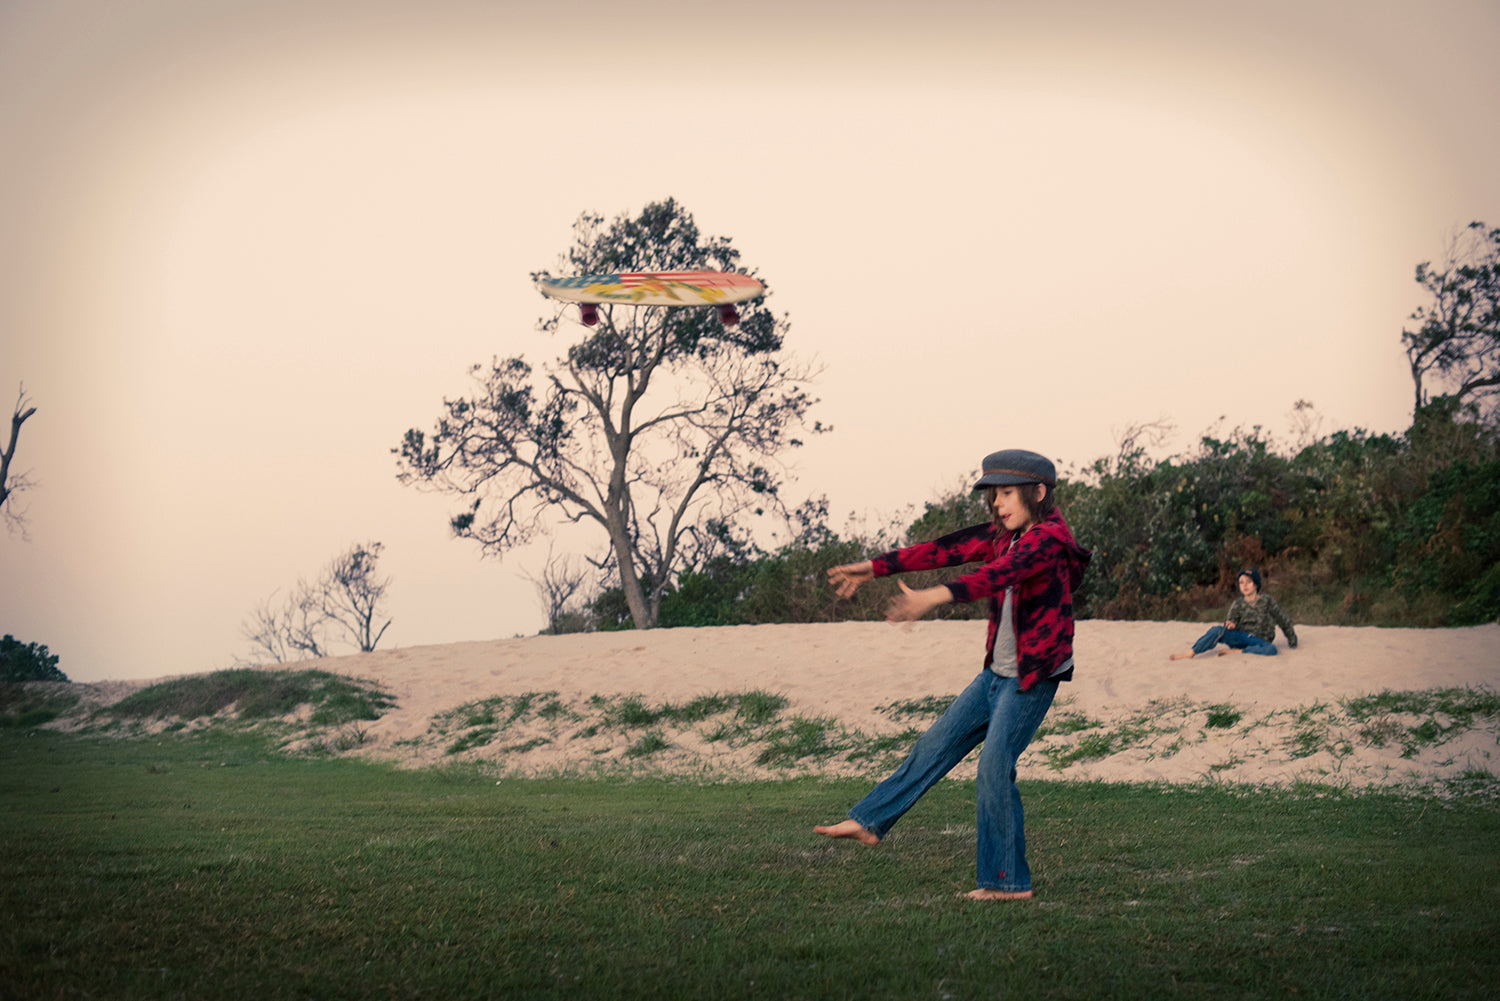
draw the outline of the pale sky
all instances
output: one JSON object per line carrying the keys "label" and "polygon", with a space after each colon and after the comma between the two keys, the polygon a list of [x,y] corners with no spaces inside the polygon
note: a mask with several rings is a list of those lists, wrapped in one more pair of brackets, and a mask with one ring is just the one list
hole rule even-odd
{"label": "pale sky", "polygon": [[160,676],[222,668],[249,650],[239,628],[254,606],[357,540],[384,541],[394,620],[382,648],[532,634],[545,624],[532,584],[546,545],[491,561],[446,528],[456,501],[397,485],[392,449],[408,427],[430,428],[444,398],[467,391],[469,365],[516,353],[541,366],[564,346],[534,330],[551,310],[527,277],[566,250],[580,211],[614,216],[674,196],[709,234],[730,237],[791,319],[789,349],[822,366],[813,416],[836,428],[798,453],[788,501],[827,493],[838,529],[852,515],[881,523],[969,478],[987,451],[1025,446],[1075,468],[1110,453],[1126,426],[1166,418],[1179,429],[1162,453],[1184,451],[1218,420],[1287,436],[1294,402],[1312,400],[1325,426],[1398,433],[1409,425],[1411,388],[1398,336],[1422,296],[1411,271],[1474,218],[1500,225],[1500,7],[1493,2],[1008,2],[684,4],[142,0],[0,0],[0,393],[8,407],[22,382],[38,412],[24,428],[16,464],[38,482],[22,499],[30,537],[0,536],[0,631],[49,646],[74,681]]}

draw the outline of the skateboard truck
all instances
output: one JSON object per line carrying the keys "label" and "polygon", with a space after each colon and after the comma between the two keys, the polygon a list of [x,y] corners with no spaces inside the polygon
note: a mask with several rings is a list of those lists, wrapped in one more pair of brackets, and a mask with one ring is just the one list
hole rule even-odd
{"label": "skateboard truck", "polygon": [[[597,324],[599,319],[596,304],[588,303],[579,303],[581,322],[587,326],[593,326]],[[733,326],[739,322],[740,316],[733,304],[725,304],[718,307],[718,313],[722,323],[727,326]]]}

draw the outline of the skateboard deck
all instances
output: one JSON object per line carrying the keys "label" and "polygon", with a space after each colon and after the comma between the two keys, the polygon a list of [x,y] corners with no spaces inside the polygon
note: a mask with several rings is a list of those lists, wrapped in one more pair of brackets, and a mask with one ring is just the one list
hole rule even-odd
{"label": "skateboard deck", "polygon": [[537,285],[542,294],[551,298],[580,303],[583,323],[591,326],[598,322],[597,305],[614,303],[649,306],[716,306],[724,323],[728,325],[738,322],[739,317],[734,304],[766,295],[765,284],[752,277],[738,273],[707,271],[681,271],[675,272],[614,273],[539,279]]}

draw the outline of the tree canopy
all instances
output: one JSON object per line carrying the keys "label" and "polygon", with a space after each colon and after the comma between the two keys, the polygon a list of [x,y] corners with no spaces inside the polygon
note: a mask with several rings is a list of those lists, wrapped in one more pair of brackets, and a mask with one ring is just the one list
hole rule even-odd
{"label": "tree canopy", "polygon": [[[789,325],[761,300],[744,305],[739,325],[725,327],[712,309],[603,305],[597,328],[584,328],[564,306],[538,323],[544,333],[572,336],[559,358],[539,371],[519,355],[472,367],[475,390],[466,397],[446,400],[431,433],[411,428],[395,451],[399,480],[463,498],[467,506],[450,520],[456,535],[476,541],[487,554],[501,555],[557,523],[593,523],[603,530],[609,550],[595,562],[617,576],[632,620],[641,629],[657,624],[663,593],[677,574],[710,558],[730,527],[749,513],[780,507],[780,455],[802,443],[798,436],[826,429],[809,421],[811,370],[790,358],[782,346]],[[610,220],[585,212],[561,265],[577,274],[629,271],[738,270],[740,254],[725,237],[702,237],[689,212],[670,199]]]}

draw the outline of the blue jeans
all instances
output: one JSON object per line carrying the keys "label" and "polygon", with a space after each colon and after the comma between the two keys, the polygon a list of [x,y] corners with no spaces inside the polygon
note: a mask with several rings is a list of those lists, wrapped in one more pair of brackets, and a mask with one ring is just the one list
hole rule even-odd
{"label": "blue jeans", "polygon": [[1241,649],[1248,653],[1269,656],[1277,655],[1277,649],[1272,641],[1268,641],[1253,634],[1246,633],[1220,625],[1209,629],[1193,646],[1193,654],[1202,654],[1222,643],[1234,649]]}
{"label": "blue jeans", "polygon": [[1016,781],[1016,761],[1033,737],[1055,698],[1058,682],[1040,682],[1027,692],[1019,692],[1017,678],[1001,678],[986,669],[970,684],[913,747],[905,762],[852,809],[848,816],[882,839],[919,798],[982,742],[977,779],[977,886],[1011,892],[1031,890],[1031,875],[1026,861],[1022,803]]}

